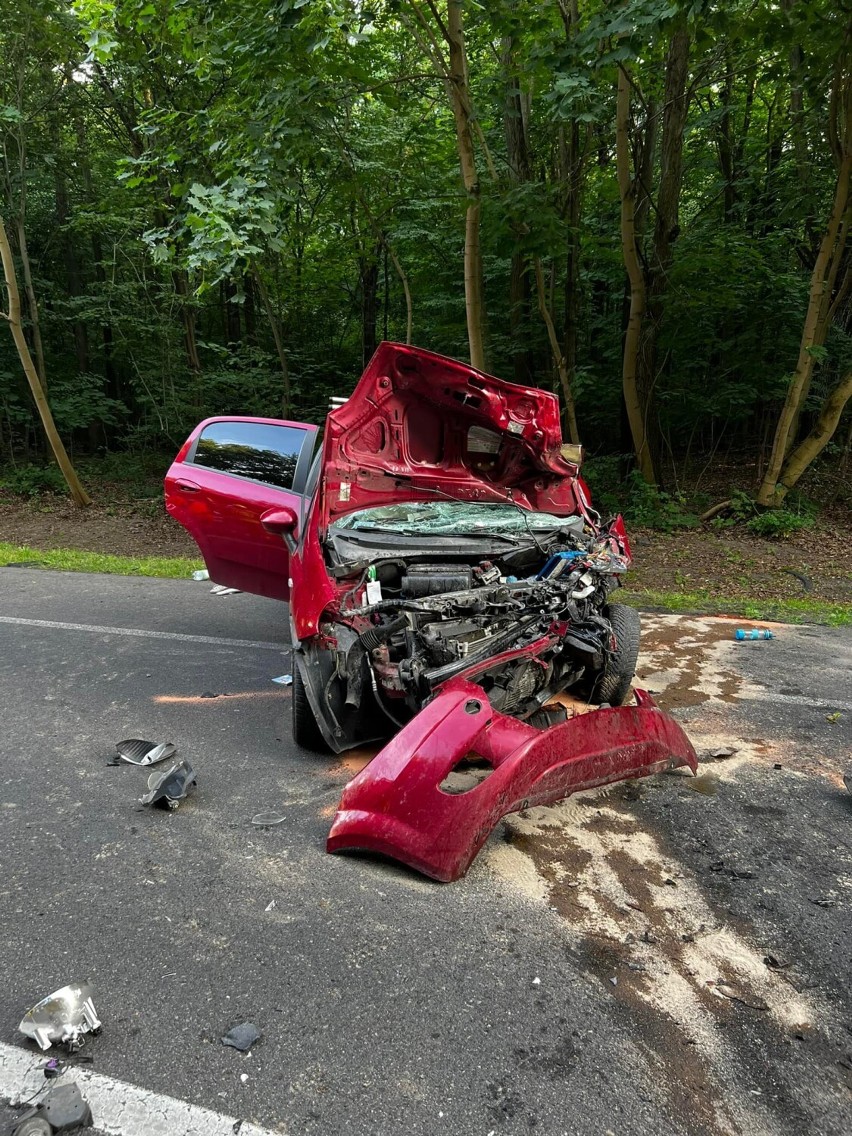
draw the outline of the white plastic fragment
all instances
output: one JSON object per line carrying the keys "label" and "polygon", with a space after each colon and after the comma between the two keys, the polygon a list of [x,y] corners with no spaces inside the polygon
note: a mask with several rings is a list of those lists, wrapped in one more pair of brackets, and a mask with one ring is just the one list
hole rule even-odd
{"label": "white plastic fragment", "polygon": [[209,580],[209,572],[205,569],[193,571],[191,575],[194,581],[204,581]]}
{"label": "white plastic fragment", "polygon": [[272,682],[280,685],[289,686],[293,684],[293,678],[292,674],[284,674],[271,679]]}

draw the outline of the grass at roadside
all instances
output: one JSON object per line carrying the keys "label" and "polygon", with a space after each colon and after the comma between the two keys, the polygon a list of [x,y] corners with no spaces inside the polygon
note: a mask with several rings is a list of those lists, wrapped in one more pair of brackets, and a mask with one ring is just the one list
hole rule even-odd
{"label": "grass at roadside", "polygon": [[[634,591],[627,588],[618,593],[619,600],[640,608],[655,608],[675,612],[696,612],[737,616],[748,619],[798,623],[815,623],[835,626],[852,625],[852,604],[829,602],[804,598],[755,600],[734,596],[722,596],[705,591]],[[173,557],[133,557],[65,549],[45,550],[0,541],[0,566],[17,564],[57,570],[164,578],[189,578],[193,570],[204,567],[200,559]]]}
{"label": "grass at roadside", "polygon": [[42,550],[27,546],[0,542],[0,565],[7,566],[16,564],[57,570],[164,578],[188,578],[193,570],[203,567],[203,562],[199,559],[168,557],[133,557],[65,549]]}
{"label": "grass at roadside", "polygon": [[814,623],[833,626],[852,625],[852,604],[805,599],[748,599],[744,597],[718,595],[703,591],[689,592],[663,591],[632,591],[626,588],[618,593],[619,600],[641,609],[657,608],[668,611],[737,616],[747,620],[760,620],[793,623]]}

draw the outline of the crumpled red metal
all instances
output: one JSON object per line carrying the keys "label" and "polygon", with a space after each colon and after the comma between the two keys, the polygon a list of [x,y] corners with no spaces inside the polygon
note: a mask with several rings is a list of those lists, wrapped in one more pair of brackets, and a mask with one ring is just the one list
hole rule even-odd
{"label": "crumpled red metal", "polygon": [[[361,849],[387,855],[441,882],[451,882],[463,876],[501,816],[537,805],[552,804],[580,790],[655,773],[685,765],[697,771],[697,754],[678,723],[658,708],[649,693],[635,689],[635,705],[594,710],[543,730],[494,711],[481,687],[461,678],[451,681],[345,788],[326,844],[329,852]],[[493,768],[483,781],[467,791],[453,794],[439,787],[451,771],[470,754],[483,759]]]}

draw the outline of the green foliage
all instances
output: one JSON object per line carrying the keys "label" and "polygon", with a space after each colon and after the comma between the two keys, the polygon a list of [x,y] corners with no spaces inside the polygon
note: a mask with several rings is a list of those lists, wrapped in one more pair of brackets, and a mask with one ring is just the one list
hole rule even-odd
{"label": "green foliage", "polygon": [[193,571],[204,566],[200,560],[185,558],[153,557],[128,557],[64,549],[37,549],[29,546],[0,542],[0,565],[13,565],[19,563],[57,570],[166,578],[189,578]]}
{"label": "green foliage", "polygon": [[764,600],[756,601],[733,595],[722,595],[705,591],[631,591],[630,588],[619,591],[619,601],[643,609],[714,614],[739,615],[751,620],[772,620],[796,624],[811,623],[833,626],[852,626],[852,604],[805,599]]}
{"label": "green foliage", "polygon": [[625,515],[633,525],[667,532],[698,526],[698,517],[688,510],[686,497],[682,494],[665,492],[645,482],[638,470],[634,470],[629,474],[627,495],[624,510]]}
{"label": "green foliage", "polygon": [[795,513],[785,509],[779,509],[759,513],[748,521],[747,526],[748,530],[755,535],[773,539],[785,539],[797,532],[813,528],[815,523],[814,516]]}
{"label": "green foliage", "polygon": [[66,488],[65,482],[58,468],[53,465],[40,465],[30,464],[8,469],[0,473],[0,487],[17,496],[28,498],[33,498],[46,494],[61,494]]}
{"label": "green foliage", "polygon": [[[403,339],[407,316],[402,274],[412,297],[414,342],[454,356],[467,355],[463,256],[466,198],[461,188],[454,118],[431,43],[447,56],[443,33],[428,7],[403,0],[246,3],[199,0],[33,0],[11,8],[0,30],[0,153],[3,217],[24,218],[41,320],[49,395],[58,426],[73,453],[175,449],[204,415],[242,413],[322,420],[329,395],[350,391],[377,339]],[[641,263],[651,267],[659,186],[665,66],[672,30],[685,20],[691,41],[680,217],[659,309],[659,373],[654,378],[655,414],[664,451],[677,463],[722,447],[752,448],[772,424],[796,358],[810,270],[836,177],[828,136],[830,93],[847,16],[828,0],[782,8],[768,0],[628,0],[618,4],[580,3],[577,20],[564,21],[574,6],[497,0],[463,4],[480,194],[489,370],[559,391],[532,268],[540,258],[558,341],[566,347],[574,329],[573,384],[582,439],[597,455],[588,470],[597,506],[667,530],[695,523],[685,501],[628,478],[620,376],[625,315],[625,275],[619,236],[620,197],[614,167],[614,101],[618,66],[627,67],[635,93],[630,130],[634,151],[656,127],[656,144],[637,199]],[[28,460],[40,450],[40,427],[9,336],[0,326],[0,449]],[[848,318],[812,351],[816,369],[802,430],[852,356]],[[754,520],[751,505],[715,521],[717,527]],[[523,126],[525,155],[509,153],[511,126]],[[802,99],[795,111],[789,61],[796,55]],[[286,411],[279,345],[286,357],[292,399]]]}
{"label": "green foliage", "polygon": [[628,456],[604,455],[588,460],[583,469],[583,475],[590,488],[593,504],[598,511],[606,515],[622,513],[629,525],[666,532],[696,527],[699,519],[690,508],[686,496],[679,493],[668,493],[646,483],[639,472],[633,468],[624,478],[621,472],[628,467],[630,460]]}

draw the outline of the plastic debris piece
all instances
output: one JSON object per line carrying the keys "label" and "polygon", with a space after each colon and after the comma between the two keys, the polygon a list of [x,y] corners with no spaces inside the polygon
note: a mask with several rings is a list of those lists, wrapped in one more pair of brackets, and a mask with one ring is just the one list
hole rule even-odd
{"label": "plastic debris piece", "polygon": [[721,760],[729,758],[735,755],[738,751],[737,749],[729,746],[724,747],[719,747],[708,751],[707,757],[716,760]]}
{"label": "plastic debris piece", "polygon": [[285,675],[278,676],[272,679],[272,682],[280,685],[289,686],[293,684],[293,678],[292,674],[283,674]]}
{"label": "plastic debris piece", "polygon": [[173,757],[177,751],[173,743],[157,743],[142,739],[128,739],[115,744],[119,760],[110,763],[117,764],[124,762],[138,766],[151,766]]}
{"label": "plastic debris piece", "polygon": [[268,912],[274,909],[277,903],[274,898],[265,908],[265,912]]}
{"label": "plastic debris piece", "polygon": [[789,961],[782,960],[773,955],[769,954],[763,958],[764,964],[771,969],[779,970],[788,968],[791,965]]}
{"label": "plastic debris piece", "polygon": [[255,1024],[250,1022],[245,1022],[235,1026],[224,1035],[221,1040],[224,1045],[232,1047],[241,1052],[246,1052],[261,1038],[261,1032]]}
{"label": "plastic debris piece", "polygon": [[148,780],[148,792],[141,799],[141,803],[147,805],[161,804],[170,809],[176,809],[189,792],[197,783],[193,769],[184,759],[173,763],[166,771],[152,773]]}
{"label": "plastic debris piece", "polygon": [[96,1013],[92,999],[92,987],[88,982],[63,986],[40,1001],[25,1014],[19,1026],[20,1032],[34,1040],[42,1050],[48,1050],[53,1043],[65,1044],[70,1052],[75,1052],[83,1046],[86,1032],[97,1033],[101,1028],[101,1022]]}
{"label": "plastic debris piece", "polygon": [[220,596],[226,596],[236,594],[240,594],[240,589],[233,588],[222,585],[214,585],[210,590],[212,595],[213,594]]}
{"label": "plastic debris piece", "polygon": [[271,827],[279,825],[286,819],[285,815],[268,812],[261,812],[252,817],[251,823],[258,827]]}
{"label": "plastic debris piece", "polygon": [[774,635],[771,630],[754,628],[746,630],[739,628],[734,633],[735,639],[739,641],[748,640],[769,640],[774,639]]}
{"label": "plastic debris piece", "polygon": [[54,1079],[61,1075],[64,1071],[64,1064],[57,1058],[51,1058],[45,1065],[42,1070],[46,1079]]}
{"label": "plastic debris piece", "polygon": [[11,1130],[11,1136],[52,1136],[52,1129],[48,1121],[43,1117],[33,1113],[25,1115],[27,1116]]}
{"label": "plastic debris piece", "polygon": [[39,1104],[29,1109],[17,1119],[11,1130],[11,1136],[50,1136],[54,1133],[61,1133],[93,1126],[93,1119],[90,1107],[83,1097],[77,1084],[73,1082],[52,1088],[45,1096]]}
{"label": "plastic debris piece", "polygon": [[209,580],[209,572],[205,569],[200,570],[196,570],[191,573],[193,581],[204,581]]}

